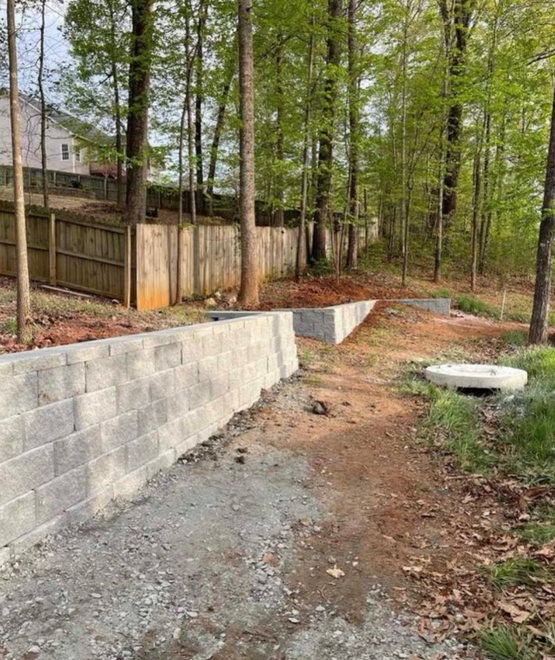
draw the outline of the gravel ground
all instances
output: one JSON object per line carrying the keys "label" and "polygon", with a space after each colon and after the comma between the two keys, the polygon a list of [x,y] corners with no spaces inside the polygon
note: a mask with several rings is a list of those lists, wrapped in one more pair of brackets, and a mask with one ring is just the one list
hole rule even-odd
{"label": "gravel ground", "polygon": [[[365,620],[356,624],[347,621],[328,598],[304,599],[298,587],[299,549],[331,519],[322,496],[308,487],[311,469],[305,457],[274,449],[266,438],[259,410],[237,416],[226,432],[151,482],[133,503],[114,505],[108,512],[81,527],[63,531],[0,571],[0,658],[31,660],[51,658],[58,660],[239,660],[372,660],[457,658],[460,649],[455,641],[431,648],[414,633],[414,621],[409,615],[393,611],[382,588],[369,582]],[[284,384],[263,404],[277,414],[286,407],[307,405],[296,383]]]}

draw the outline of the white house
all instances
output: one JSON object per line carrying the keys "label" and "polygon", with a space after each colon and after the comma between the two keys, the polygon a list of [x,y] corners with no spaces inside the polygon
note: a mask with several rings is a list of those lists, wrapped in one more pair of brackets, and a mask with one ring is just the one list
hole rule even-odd
{"label": "white house", "polygon": [[[87,154],[87,145],[106,144],[110,143],[110,138],[76,118],[51,106],[48,106],[46,135],[47,169],[77,174],[90,174],[92,169]],[[21,136],[23,167],[42,168],[40,131],[41,125],[41,108],[39,100],[20,93]],[[12,153],[9,96],[6,90],[0,90],[0,165],[12,165]]]}

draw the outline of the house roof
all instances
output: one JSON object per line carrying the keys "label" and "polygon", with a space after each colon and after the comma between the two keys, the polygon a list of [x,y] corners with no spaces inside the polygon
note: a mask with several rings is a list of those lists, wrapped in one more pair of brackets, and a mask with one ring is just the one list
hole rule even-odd
{"label": "house roof", "polygon": [[[108,145],[113,144],[114,138],[104,133],[89,123],[78,118],[68,113],[55,104],[47,103],[46,110],[48,119],[53,122],[58,124],[66,129],[76,137],[95,144]],[[40,113],[41,109],[40,100],[30,95],[26,94],[20,92],[19,96],[22,101]],[[0,89],[0,95],[8,95],[7,89]]]}

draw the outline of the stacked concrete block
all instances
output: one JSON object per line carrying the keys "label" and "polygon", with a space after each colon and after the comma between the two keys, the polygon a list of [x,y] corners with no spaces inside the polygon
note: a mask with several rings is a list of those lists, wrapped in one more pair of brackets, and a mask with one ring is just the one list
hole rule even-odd
{"label": "stacked concrete block", "polygon": [[430,298],[428,299],[395,299],[387,301],[392,302],[413,307],[419,309],[442,315],[450,316],[451,298]]}
{"label": "stacked concrete block", "polygon": [[0,555],[1,562],[69,522],[81,522],[94,515],[116,497],[130,497],[158,471],[172,464],[179,456],[217,431],[238,411],[254,404],[262,390],[293,374],[298,366],[291,313],[269,313],[200,325],[0,357]]}

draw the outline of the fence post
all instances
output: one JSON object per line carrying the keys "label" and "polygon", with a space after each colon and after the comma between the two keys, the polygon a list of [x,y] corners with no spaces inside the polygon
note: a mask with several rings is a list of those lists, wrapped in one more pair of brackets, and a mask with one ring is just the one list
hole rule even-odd
{"label": "fence post", "polygon": [[201,294],[205,292],[201,290],[200,273],[200,243],[199,226],[194,224],[192,228],[193,230],[193,294]]}
{"label": "fence post", "polygon": [[49,239],[48,243],[49,259],[49,282],[51,286],[56,286],[57,282],[57,261],[56,254],[57,256],[56,235],[56,217],[54,213],[51,213],[49,217]]}
{"label": "fence post", "polygon": [[125,226],[124,241],[125,242],[124,249],[124,298],[123,303],[125,308],[130,308],[131,304],[131,279],[132,244],[131,225]]}

